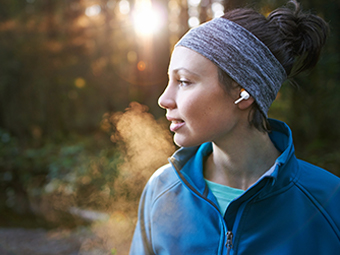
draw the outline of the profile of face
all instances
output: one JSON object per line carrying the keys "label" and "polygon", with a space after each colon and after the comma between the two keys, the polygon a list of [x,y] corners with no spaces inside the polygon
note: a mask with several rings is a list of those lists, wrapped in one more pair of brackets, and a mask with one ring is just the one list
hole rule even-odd
{"label": "profile of face", "polygon": [[234,131],[244,118],[239,109],[240,106],[233,103],[239,94],[239,89],[228,93],[226,91],[219,82],[217,66],[207,59],[194,51],[184,47],[176,47],[172,54],[168,72],[169,78],[169,82],[165,90],[158,100],[159,106],[167,110],[166,117],[171,123],[170,130],[174,132],[174,142],[178,145],[184,147],[196,146],[208,141],[217,142],[221,141],[234,133]]}

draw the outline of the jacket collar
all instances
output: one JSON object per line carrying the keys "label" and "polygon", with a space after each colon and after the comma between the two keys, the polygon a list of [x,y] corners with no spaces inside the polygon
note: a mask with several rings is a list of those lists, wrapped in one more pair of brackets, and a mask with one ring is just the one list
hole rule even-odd
{"label": "jacket collar", "polygon": [[[275,170],[270,174],[272,175],[265,177],[272,179],[272,186],[279,187],[285,186],[295,178],[297,167],[292,167],[297,165],[296,159],[294,155],[294,148],[291,130],[286,123],[273,119],[268,119],[272,129],[269,135],[271,140],[279,151],[282,152],[275,162]],[[182,148],[175,152],[170,161],[175,168],[181,179],[183,179],[192,186],[199,192],[202,194],[206,191],[206,185],[203,176],[203,158],[213,151],[211,142],[208,142],[196,147]],[[284,170],[288,168],[291,170]]]}

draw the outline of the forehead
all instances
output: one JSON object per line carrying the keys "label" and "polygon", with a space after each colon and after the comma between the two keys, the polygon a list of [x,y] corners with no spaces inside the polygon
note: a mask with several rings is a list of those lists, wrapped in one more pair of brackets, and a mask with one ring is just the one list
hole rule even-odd
{"label": "forehead", "polygon": [[187,70],[201,76],[204,76],[213,74],[217,74],[217,66],[209,60],[198,53],[190,49],[180,46],[175,48],[172,54],[170,63],[169,68],[169,73],[178,71],[182,69]]}

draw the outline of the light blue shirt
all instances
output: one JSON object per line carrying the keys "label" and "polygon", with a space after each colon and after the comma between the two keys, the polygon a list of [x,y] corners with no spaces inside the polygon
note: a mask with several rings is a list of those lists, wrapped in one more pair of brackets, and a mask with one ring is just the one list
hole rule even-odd
{"label": "light blue shirt", "polygon": [[224,185],[209,181],[210,180],[205,179],[206,182],[209,188],[215,196],[219,206],[219,209],[222,215],[224,215],[226,209],[230,202],[237,197],[241,195],[244,191],[245,190],[233,188]]}
{"label": "light blue shirt", "polygon": [[[245,190],[233,188],[220,184],[204,179],[206,182],[209,188],[212,192],[216,199],[218,203],[221,214],[224,215],[225,211],[232,200],[236,198],[241,195],[244,191]],[[275,169],[276,164],[274,164],[271,168],[260,177],[259,179],[260,181],[263,177],[271,175],[272,173]]]}

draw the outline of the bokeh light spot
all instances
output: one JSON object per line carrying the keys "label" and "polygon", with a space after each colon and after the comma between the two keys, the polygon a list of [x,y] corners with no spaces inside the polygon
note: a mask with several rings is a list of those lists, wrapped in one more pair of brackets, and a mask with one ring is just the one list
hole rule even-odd
{"label": "bokeh light spot", "polygon": [[143,61],[139,61],[137,65],[137,69],[140,71],[144,71],[146,68],[146,63]]}
{"label": "bokeh light spot", "polygon": [[75,79],[75,86],[78,88],[83,88],[84,87],[86,83],[84,79],[80,77],[79,77]]}
{"label": "bokeh light spot", "polygon": [[130,11],[130,3],[126,0],[121,0],[119,3],[119,11],[123,14],[125,15],[129,13]]}
{"label": "bokeh light spot", "polygon": [[127,60],[131,63],[133,63],[137,61],[137,53],[134,51],[129,51],[127,54]]}
{"label": "bokeh light spot", "polygon": [[194,7],[198,7],[201,2],[201,0],[188,0],[188,4]]}
{"label": "bokeh light spot", "polygon": [[195,27],[199,25],[200,23],[199,19],[197,18],[199,17],[190,17],[188,21],[189,28],[190,27]]}
{"label": "bokeh light spot", "polygon": [[98,5],[93,5],[91,6],[86,8],[85,12],[86,16],[90,17],[98,15],[101,11],[101,7]]}
{"label": "bokeh light spot", "polygon": [[224,6],[220,3],[217,2],[213,3],[211,7],[214,15],[214,17],[219,17],[223,15],[224,13]]}

